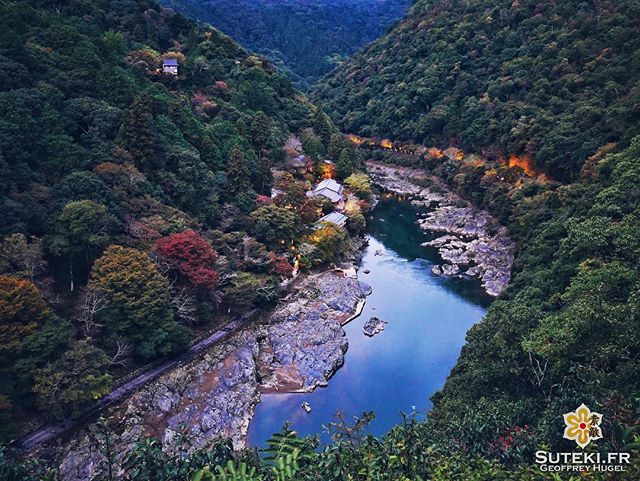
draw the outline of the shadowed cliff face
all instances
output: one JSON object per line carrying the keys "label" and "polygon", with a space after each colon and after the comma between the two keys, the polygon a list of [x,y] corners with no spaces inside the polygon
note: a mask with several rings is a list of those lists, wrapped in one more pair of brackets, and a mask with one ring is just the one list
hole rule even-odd
{"label": "shadowed cliff face", "polygon": [[211,23],[247,47],[268,57],[292,75],[300,86],[305,87],[312,83],[336,65],[342,57],[351,55],[360,48],[383,34],[397,20],[402,17],[411,2],[407,0],[310,0],[306,1],[288,0],[164,0],[163,3],[200,20]]}

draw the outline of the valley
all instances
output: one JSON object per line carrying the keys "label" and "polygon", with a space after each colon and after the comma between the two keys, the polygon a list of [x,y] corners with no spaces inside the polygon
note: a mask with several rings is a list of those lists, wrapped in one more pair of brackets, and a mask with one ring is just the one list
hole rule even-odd
{"label": "valley", "polygon": [[[193,351],[190,358],[182,357],[145,380],[134,392],[93,410],[94,417],[100,410],[118,447],[116,467],[128,455],[139,437],[151,435],[161,440],[164,452],[172,453],[179,449],[199,449],[210,445],[222,435],[231,439],[236,449],[262,445],[287,422],[301,434],[318,434],[339,415],[349,418],[373,410],[378,420],[371,424],[372,433],[383,434],[397,422],[399,413],[415,410],[425,413],[429,407],[428,394],[438,391],[457,357],[467,329],[481,318],[491,299],[470,275],[434,276],[433,267],[443,260],[436,249],[427,244],[440,236],[436,230],[419,228],[419,220],[433,211],[423,199],[437,194],[410,182],[421,177],[420,172],[403,172],[401,179],[391,175],[399,170],[379,165],[370,165],[377,183],[385,189],[371,214],[366,245],[355,257],[358,280],[343,276],[343,270],[301,275],[293,281],[286,296],[272,312],[253,313],[253,321],[235,321],[221,340]],[[103,463],[104,439],[99,435],[102,424],[91,424],[47,439],[33,435],[27,443],[38,452],[54,450],[63,478],[72,481],[96,477],[96,467]],[[380,315],[389,325],[371,341],[364,336],[361,328],[366,319]],[[390,382],[401,395],[386,398]],[[307,415],[300,405],[309,404],[311,412]],[[480,219],[486,214],[478,211],[475,215]]]}
{"label": "valley", "polygon": [[360,48],[377,38],[401,18],[411,4],[410,0],[309,0],[302,2],[294,0],[165,0],[161,2],[177,11],[211,24],[232,37],[245,47],[264,56],[292,78],[297,87],[306,90],[324,75],[346,60]]}
{"label": "valley", "polygon": [[[640,296],[640,21],[638,1],[436,0],[268,0],[232,2],[225,0],[73,0],[54,4],[32,0],[0,0],[4,24],[0,37],[0,367],[0,481],[411,481],[491,480],[514,481],[575,481],[575,470],[595,481],[636,481],[640,476]],[[619,463],[587,465],[540,463],[579,451]]]}

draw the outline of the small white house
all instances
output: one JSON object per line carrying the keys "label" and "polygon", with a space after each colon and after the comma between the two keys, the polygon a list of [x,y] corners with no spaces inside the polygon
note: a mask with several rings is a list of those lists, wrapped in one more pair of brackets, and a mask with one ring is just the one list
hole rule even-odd
{"label": "small white house", "polygon": [[281,190],[276,188],[272,188],[271,191],[270,197],[273,199],[274,199],[279,196],[285,194],[285,192]]}
{"label": "small white house", "polygon": [[338,227],[343,227],[346,225],[348,218],[347,216],[341,213],[337,212],[331,212],[318,220],[316,224],[317,228],[321,228],[323,223],[330,223],[335,225]]}
{"label": "small white house", "polygon": [[312,190],[307,192],[307,196],[311,197],[322,196],[329,199],[334,204],[341,206],[344,202],[344,187],[339,183],[332,179],[326,179],[321,182]]}
{"label": "small white house", "polygon": [[168,58],[163,60],[163,65],[162,67],[163,73],[173,75],[178,75],[178,60],[173,58]]}

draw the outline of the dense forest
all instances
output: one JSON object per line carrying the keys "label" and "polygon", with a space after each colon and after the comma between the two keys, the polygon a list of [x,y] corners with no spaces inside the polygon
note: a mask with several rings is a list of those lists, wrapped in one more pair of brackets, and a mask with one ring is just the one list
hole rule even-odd
{"label": "dense forest", "polygon": [[[477,153],[459,161],[428,153],[420,157],[385,154],[385,160],[419,167],[446,180],[458,193],[497,214],[519,244],[512,281],[506,293],[490,307],[484,320],[469,331],[465,347],[443,390],[434,396],[434,406],[422,434],[438,453],[468,453],[512,467],[531,462],[533,450],[545,447],[562,451],[562,431],[557,416],[584,402],[605,413],[607,444],[601,450],[639,449],[637,428],[640,423],[640,318],[638,253],[640,249],[640,157],[639,116],[640,47],[638,2],[491,2],[480,0],[468,2],[418,1],[404,20],[391,32],[326,78],[314,92],[340,126],[366,136],[379,135],[439,146],[455,144]],[[526,155],[544,175],[513,175],[513,169],[506,169],[503,154]]]}
{"label": "dense forest", "polygon": [[475,152],[486,151],[487,155],[527,155],[535,159],[536,165],[562,180],[576,179],[582,165],[600,147],[613,141],[626,145],[638,133],[640,94],[638,75],[640,68],[640,6],[636,0],[539,2],[534,0],[476,0],[461,2],[446,0],[420,0],[412,6],[407,17],[389,33],[330,74],[315,90],[315,96],[343,130],[371,137],[376,135],[437,146],[453,144]]}
{"label": "dense forest", "polygon": [[299,87],[305,88],[363,46],[382,35],[386,29],[402,16],[410,4],[410,0],[308,0],[303,2],[291,0],[162,0],[164,4],[193,17],[210,23],[232,37],[243,45],[267,57],[291,76]]}
{"label": "dense forest", "polygon": [[[306,233],[327,206],[304,195],[315,173],[274,175],[274,166],[283,166],[285,138],[299,132],[310,158],[318,163],[328,148],[343,154],[343,178],[353,171],[350,143],[336,133],[329,120],[294,89],[290,80],[266,61],[248,52],[218,30],[197,27],[193,22],[150,1],[75,0],[55,5],[34,0],[0,2],[4,26],[0,35],[0,171],[0,438],[10,440],[33,422],[75,416],[87,405],[108,393],[118,377],[150,361],[180,352],[196,337],[236,313],[277,299],[280,282],[292,274],[294,249],[302,245],[298,259],[301,268],[332,260],[350,238],[327,225],[308,240]],[[163,71],[164,58],[179,64],[177,74]],[[352,229],[365,224],[360,213],[354,211]],[[272,199],[272,186],[278,186],[281,195]]]}
{"label": "dense forest", "polygon": [[[510,286],[468,334],[467,343],[426,421],[414,413],[381,439],[366,434],[371,413],[328,426],[334,442],[320,447],[318,438],[301,439],[285,427],[264,452],[233,452],[228,442],[175,457],[163,452],[159,440],[141,440],[122,462],[127,480],[366,481],[537,480],[584,479],[579,474],[542,474],[533,463],[535,450],[566,451],[561,415],[584,403],[603,415],[604,437],[584,452],[631,452],[635,463],[623,473],[591,473],[588,479],[638,480],[640,438],[640,89],[640,4],[632,0],[613,2],[455,1],[418,0],[406,18],[386,36],[329,75],[314,93],[339,126],[364,136],[384,136],[434,146],[459,145],[469,154],[460,159],[426,153],[417,156],[378,151],[379,160],[418,167],[445,180],[457,193],[490,211],[507,226],[518,247]],[[290,243],[307,245],[304,266],[328,261],[349,240],[331,230],[317,246],[305,237],[307,225],[324,205],[311,204],[304,194],[305,176],[272,178],[272,166],[282,165],[285,138],[295,131],[316,164],[325,155],[335,159],[339,178],[350,176],[362,157],[337,132],[321,109],[313,107],[271,63],[247,52],[216,30],[199,28],[182,17],[146,1],[77,0],[54,6],[34,0],[19,3],[2,1],[0,121],[2,228],[0,291],[0,412],[5,439],[15,434],[15,420],[34,413],[63,417],[108,391],[114,378],[138,364],[180,350],[223,308],[245,309],[268,302],[291,269]],[[44,462],[15,463],[0,447],[0,476],[12,480],[56,479]],[[504,165],[503,155],[529,156],[536,165],[533,173]],[[161,73],[162,56],[179,59],[178,77]],[[108,451],[98,479],[116,479]],[[285,192],[281,200],[268,200],[271,184]],[[98,426],[107,447],[109,426]]]}

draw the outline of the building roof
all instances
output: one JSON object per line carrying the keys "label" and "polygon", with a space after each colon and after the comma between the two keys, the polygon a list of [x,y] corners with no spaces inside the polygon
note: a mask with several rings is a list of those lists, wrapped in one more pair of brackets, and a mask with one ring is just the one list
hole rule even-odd
{"label": "building roof", "polygon": [[318,191],[326,188],[341,194],[343,190],[343,186],[339,183],[337,182],[333,179],[326,179],[322,181],[321,181],[314,190]]}
{"label": "building roof", "polygon": [[343,193],[344,189],[342,185],[332,179],[325,179],[316,186],[312,191],[308,191],[307,195],[311,197],[321,195],[329,199],[334,203],[338,202],[343,200]]}
{"label": "building roof", "polygon": [[330,213],[319,219],[318,224],[325,222],[331,223],[341,227],[345,226],[348,219],[349,218],[345,215],[335,211]]}
{"label": "building roof", "polygon": [[329,189],[321,189],[320,191],[316,191],[315,190],[314,195],[319,195],[323,196],[327,198],[333,203],[339,202],[344,199],[343,198],[342,194],[340,194],[336,192]]}
{"label": "building roof", "polygon": [[178,66],[178,60],[173,58],[168,58],[170,59],[164,59],[163,61],[163,65],[166,66]]}

